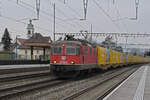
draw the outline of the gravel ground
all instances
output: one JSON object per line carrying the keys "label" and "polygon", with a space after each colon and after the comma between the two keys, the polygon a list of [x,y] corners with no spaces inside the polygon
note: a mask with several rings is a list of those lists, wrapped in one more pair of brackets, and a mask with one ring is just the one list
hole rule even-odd
{"label": "gravel ground", "polygon": [[[94,84],[98,83],[106,78],[106,76],[104,79],[104,76],[111,74],[113,74],[114,70],[98,75],[96,75],[96,76],[85,79],[74,81],[73,81],[69,83],[65,82],[67,83],[59,86],[56,86],[52,88],[48,88],[48,87],[44,89],[40,90],[32,91],[32,93],[29,93],[23,94],[19,96],[19,95],[16,97],[11,98],[10,100],[59,100],[67,96],[72,95],[72,93],[76,93],[78,91],[86,88],[93,85]],[[119,69],[121,71],[125,71],[123,70],[128,69],[128,66],[127,68]]]}
{"label": "gravel ground", "polygon": [[[103,84],[102,84],[95,88],[85,93],[74,99],[72,100],[96,100],[97,98],[98,97],[104,95],[104,93],[105,93],[111,89],[112,88],[116,86],[116,84],[117,84],[121,81],[128,77],[131,73],[132,73],[137,69],[133,69],[125,73],[120,76],[118,76],[108,81]],[[87,97],[88,95],[88,99]]]}

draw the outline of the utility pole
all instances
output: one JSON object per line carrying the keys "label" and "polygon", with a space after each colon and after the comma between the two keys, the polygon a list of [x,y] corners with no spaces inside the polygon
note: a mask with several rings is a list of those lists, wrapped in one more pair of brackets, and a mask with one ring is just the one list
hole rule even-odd
{"label": "utility pole", "polygon": [[0,0],[0,16],[2,16],[2,1]]}
{"label": "utility pole", "polygon": [[88,1],[89,0],[83,0],[84,12],[84,19],[81,20],[86,20],[87,13]]}
{"label": "utility pole", "polygon": [[16,37],[16,60],[17,58],[17,35]]}
{"label": "utility pole", "polygon": [[16,60],[18,57],[18,49],[17,51],[18,47],[18,41],[17,43],[18,37],[21,35],[16,35]]}
{"label": "utility pole", "polygon": [[138,20],[138,10],[139,4],[139,0],[135,0],[135,11],[136,9],[135,13],[135,15],[136,13],[135,18],[129,18],[132,20]]}
{"label": "utility pole", "polygon": [[117,48],[118,39],[117,35],[115,35],[116,41],[116,46]]}
{"label": "utility pole", "polygon": [[55,42],[55,2],[54,4],[54,17],[53,28],[54,40]]}
{"label": "utility pole", "polygon": [[115,0],[113,0],[113,4],[115,4]]}
{"label": "utility pole", "polygon": [[91,34],[93,30],[93,28],[92,23],[91,25]]}
{"label": "utility pole", "polygon": [[138,12],[139,0],[135,0],[136,12],[136,19],[138,19]]}
{"label": "utility pole", "polygon": [[93,27],[91,23],[91,25],[91,41],[92,39],[92,35]]}
{"label": "utility pole", "polygon": [[126,40],[125,49],[128,54],[127,46],[127,42],[128,36],[126,36]]}
{"label": "utility pole", "polygon": [[40,14],[39,16],[40,12],[40,0],[36,0],[36,7],[37,15],[37,19],[39,19],[39,18]]}

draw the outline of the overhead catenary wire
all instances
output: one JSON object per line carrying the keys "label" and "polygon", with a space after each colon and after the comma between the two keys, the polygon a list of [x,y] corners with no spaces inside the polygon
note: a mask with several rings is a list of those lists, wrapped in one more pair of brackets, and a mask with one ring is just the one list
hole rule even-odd
{"label": "overhead catenary wire", "polygon": [[[72,12],[73,16],[75,16],[75,18],[72,18],[67,20],[67,19],[63,21],[75,20],[79,20],[79,18],[82,22],[86,22],[84,24],[87,26],[85,27],[89,27],[89,25],[91,29],[91,24],[95,25],[90,21],[88,20],[81,20],[82,14],[81,14],[75,9],[68,4],[69,3],[64,4],[63,1],[64,0],[56,0],[63,4]],[[95,28],[99,28],[100,27],[94,26]]]}
{"label": "overhead catenary wire", "polygon": [[41,1],[40,0],[36,0],[36,7],[37,15],[37,19],[39,19],[40,9],[40,7],[41,3],[40,5]]}
{"label": "overhead catenary wire", "polygon": [[[20,1],[20,3],[21,3],[33,9],[33,10],[36,9],[35,7],[30,4],[27,3],[23,1]],[[41,11],[40,9],[41,13],[45,14],[45,15],[53,17],[53,14],[48,13],[45,11],[41,9]],[[59,20],[64,20],[58,17],[55,17]]]}
{"label": "overhead catenary wire", "polygon": [[[60,9],[58,7],[55,7],[56,10],[65,16],[67,18],[69,17]],[[68,23],[68,21],[66,21],[66,19],[63,19],[59,21],[63,21],[64,23],[67,23],[73,26],[74,27],[77,27],[73,24],[72,23]],[[84,27],[76,22],[75,22],[78,26],[83,27]],[[50,4],[53,7],[53,3],[51,1],[49,1],[50,2]],[[56,17],[56,16],[55,16]],[[67,19],[68,20],[68,19]]]}
{"label": "overhead catenary wire", "polygon": [[[128,29],[126,25],[123,21],[124,20],[120,20],[126,31],[127,33],[128,31]],[[121,15],[119,11],[116,6],[115,4],[115,8],[119,17],[121,18]],[[126,43],[125,47],[126,49],[127,41],[128,37],[125,37],[125,43],[126,41],[125,45]],[[118,41],[118,40],[117,36],[115,37],[116,39],[116,45]]]}
{"label": "overhead catenary wire", "polygon": [[[20,23],[27,25],[29,23],[26,23],[22,21],[9,17],[3,15],[1,16],[0,17],[2,17],[9,20]],[[50,32],[50,30],[40,27],[35,25],[35,27],[39,28],[40,29],[45,31]],[[19,6],[24,7],[25,9],[32,10],[29,8],[24,6],[19,4]],[[9,0],[7,1],[11,1],[13,0]],[[23,1],[18,1],[21,2]]]}
{"label": "overhead catenary wire", "polygon": [[0,17],[2,14],[2,4],[1,0],[0,1]]}
{"label": "overhead catenary wire", "polygon": [[[33,10],[35,10],[37,8],[33,6],[32,5],[27,3],[23,1],[19,1],[21,2],[18,4],[23,4],[29,7]],[[41,9],[40,12],[48,16],[53,17],[53,14],[47,12]],[[61,17],[60,19],[57,15],[56,18],[56,19],[61,21],[61,22],[65,23]],[[69,24],[73,27],[77,27],[76,26],[70,23],[67,24]],[[13,0],[9,0],[7,1],[11,1]]]}
{"label": "overhead catenary wire", "polygon": [[[81,20],[81,14],[75,9],[66,3],[65,6],[73,13],[75,14],[73,15],[77,17],[74,18],[69,19],[71,20]],[[90,25],[91,25],[91,22],[88,20],[82,20],[85,21]],[[58,1],[63,4],[64,4],[62,0],[56,0]],[[66,20],[65,19],[65,21],[66,21]]]}
{"label": "overhead catenary wire", "polygon": [[[18,5],[30,11],[34,11],[35,13],[37,12],[33,9],[37,9],[31,5],[26,3],[22,1],[20,1],[20,3]],[[46,15],[48,16],[44,16],[42,17],[45,17],[44,20],[48,19],[47,20],[46,22],[49,22],[49,20],[53,21],[53,19],[48,18],[50,17],[46,17],[49,16],[49,14],[52,18],[53,15],[52,14],[50,15],[50,13],[48,13],[42,10],[42,14]],[[63,24],[65,22],[62,23],[62,19],[63,20],[62,18],[61,22],[57,23],[56,21],[57,26],[62,26],[60,27],[65,28],[69,30],[71,28],[66,27],[68,26],[60,25]],[[11,0],[7,0],[12,2],[14,1]],[[73,29],[75,26],[70,25],[72,26]],[[23,5],[22,6],[22,4],[23,4]]]}
{"label": "overhead catenary wire", "polygon": [[115,27],[116,25],[117,30],[121,31],[120,27],[115,23],[110,15],[102,8],[96,0],[93,0],[93,1],[98,8],[108,17],[106,18],[110,18],[109,19],[114,25]]}
{"label": "overhead catenary wire", "polygon": [[88,19],[87,18],[87,12],[88,4],[88,0],[83,0],[83,4],[84,12],[84,20]]}
{"label": "overhead catenary wire", "polygon": [[113,4],[115,4],[115,0],[113,0]]}
{"label": "overhead catenary wire", "polygon": [[[67,20],[67,19],[63,21],[74,20],[80,20],[85,22],[87,22],[83,24],[86,24],[87,27],[89,27],[89,24],[91,29],[91,24],[93,23],[88,20],[82,20],[86,18],[82,18],[81,20],[81,14],[77,11],[75,10],[77,9],[75,9],[66,3],[65,5],[70,11],[74,13],[75,14],[73,15],[77,17],[73,18]],[[58,1],[63,4],[64,4],[62,0],[56,0]],[[85,9],[85,11],[86,10],[88,9]],[[88,3],[87,1],[86,3]],[[86,7],[87,8],[87,4]],[[88,11],[86,11],[86,12],[87,12]],[[96,27],[96,26],[95,25],[95,27]]]}
{"label": "overhead catenary wire", "polygon": [[[61,17],[62,21],[66,21],[63,19]],[[23,2],[20,0],[19,2],[20,3],[20,1]],[[113,23],[116,23],[113,21]],[[31,5],[31,6],[34,7]],[[35,6],[34,9],[35,9]],[[29,5],[30,5],[30,4]],[[66,5],[66,4],[65,4]],[[107,13],[107,12],[106,12]],[[109,15],[109,14],[108,14]],[[110,16],[111,17],[111,16]],[[112,19],[112,18],[111,18]],[[66,22],[67,22],[67,21]]]}
{"label": "overhead catenary wire", "polygon": [[[69,18],[69,16],[65,14],[62,10],[57,7],[56,6],[56,11],[57,11],[64,15],[64,17],[68,18],[67,19],[63,19],[64,22],[75,21],[80,21],[80,18],[74,17],[73,15],[73,18]],[[83,28],[86,28],[77,22],[73,22],[75,23],[79,26]],[[50,3],[53,7],[53,3],[51,1],[47,0],[49,3],[50,1]],[[60,2],[61,2],[61,1],[60,0]]]}
{"label": "overhead catenary wire", "polygon": [[136,19],[138,19],[138,12],[139,4],[139,0],[135,0],[136,12]]}
{"label": "overhead catenary wire", "polygon": [[138,16],[139,4],[140,1],[139,0],[135,0],[135,17],[129,19],[132,20],[138,20]]}
{"label": "overhead catenary wire", "polygon": [[[50,13],[48,13],[45,11],[41,9],[41,13],[45,14],[49,16],[49,14],[52,18],[54,15]],[[61,21],[61,22],[66,24],[67,23],[63,21],[65,20],[57,16],[55,16],[57,20]],[[24,2],[21,3],[28,5],[29,7],[33,7],[31,8],[34,9],[36,8],[31,5]],[[77,26],[71,23],[67,22],[69,24],[73,27],[75,27]],[[61,9],[58,10],[57,6],[56,9],[57,10],[62,13],[65,14],[61,11],[59,10]],[[51,6],[53,6],[53,5],[50,1]],[[81,26],[80,24],[79,26]]]}
{"label": "overhead catenary wire", "polygon": [[[127,33],[128,31],[127,25],[122,21],[124,20],[120,20],[126,31]],[[120,13],[116,6],[117,5],[114,5],[117,13],[120,18],[122,18]]]}
{"label": "overhead catenary wire", "polygon": [[[14,22],[20,23],[25,25],[29,24],[28,23],[23,22],[14,18],[2,15],[1,17],[0,15],[0,17],[10,20]],[[52,31],[38,26],[34,25],[36,27],[47,32],[48,32]]]}
{"label": "overhead catenary wire", "polygon": [[[80,19],[74,18],[69,18],[61,9],[57,8],[56,9],[57,11],[64,15],[67,19],[62,20],[65,22],[74,21],[74,20],[77,21],[77,20],[80,21]],[[86,28],[80,24],[76,22],[75,22],[77,25],[83,28]]]}
{"label": "overhead catenary wire", "polygon": [[[67,4],[64,5],[70,9],[68,10],[71,10],[74,14],[76,16],[81,17],[81,15],[77,12],[79,11],[77,11],[73,8]],[[58,1],[62,3],[64,2],[60,0],[59,0]],[[80,19],[80,18],[79,17],[79,19]]]}

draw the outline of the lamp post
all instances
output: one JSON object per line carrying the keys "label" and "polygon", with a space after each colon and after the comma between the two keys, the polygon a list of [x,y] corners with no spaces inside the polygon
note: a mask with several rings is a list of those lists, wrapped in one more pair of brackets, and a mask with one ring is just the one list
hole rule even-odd
{"label": "lamp post", "polygon": [[54,17],[53,15],[54,19],[53,24],[53,28],[54,40],[55,42],[55,37],[56,25],[56,14],[55,7],[56,9],[55,4],[54,2]]}
{"label": "lamp post", "polygon": [[17,58],[17,54],[18,56],[17,50],[18,52],[17,48],[18,49],[17,45],[17,43],[18,45],[17,40],[20,35],[16,35],[16,60]]}

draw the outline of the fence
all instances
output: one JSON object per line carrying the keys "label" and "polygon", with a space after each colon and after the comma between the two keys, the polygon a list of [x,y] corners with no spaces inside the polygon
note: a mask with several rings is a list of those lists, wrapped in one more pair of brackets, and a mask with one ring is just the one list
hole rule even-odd
{"label": "fence", "polygon": [[34,54],[34,58],[35,59],[31,60],[31,56],[28,56],[18,55],[16,59],[16,57],[15,53],[14,53],[11,51],[0,51],[0,65],[11,65],[16,64],[14,65],[23,64],[49,64],[50,60],[49,59],[49,55],[44,56],[42,55],[39,56],[35,55]]}
{"label": "fence", "polygon": [[0,51],[0,60],[10,60],[15,59],[15,53],[14,53],[11,51]]}
{"label": "fence", "polygon": [[[44,55],[46,56],[40,55],[33,55],[33,59],[32,60],[50,60],[50,55]],[[17,59],[26,60],[31,60],[31,57],[30,55],[19,55],[18,54]]]}
{"label": "fence", "polygon": [[0,60],[0,65],[15,65],[28,64],[49,64],[49,63],[48,59],[47,61],[35,60]]}

